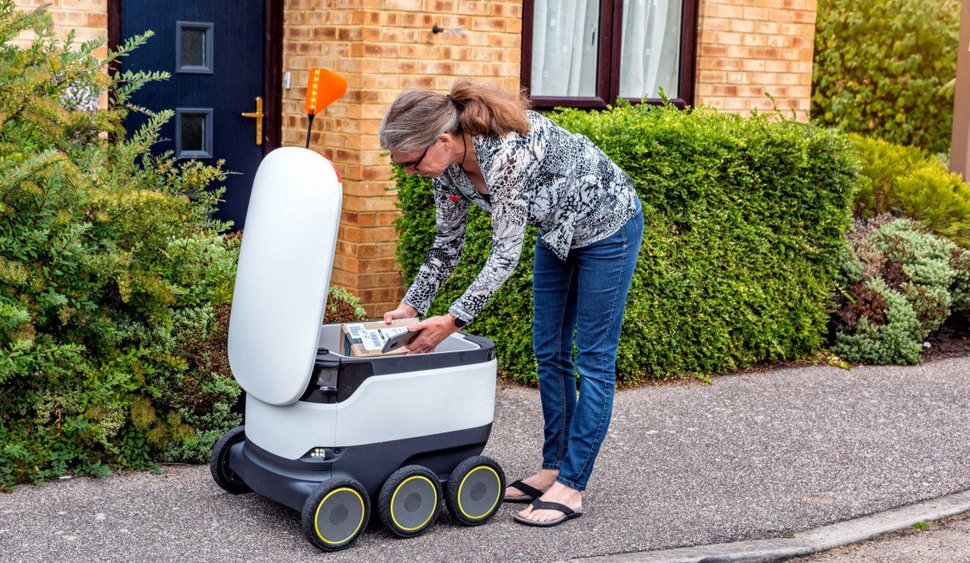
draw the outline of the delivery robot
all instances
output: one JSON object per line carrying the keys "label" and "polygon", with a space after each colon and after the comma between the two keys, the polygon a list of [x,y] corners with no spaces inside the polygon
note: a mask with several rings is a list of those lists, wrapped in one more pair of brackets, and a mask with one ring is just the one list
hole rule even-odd
{"label": "delivery robot", "polygon": [[233,494],[251,491],[302,513],[302,530],[311,544],[324,551],[344,550],[360,536],[375,512],[386,529],[400,537],[418,536],[430,527],[439,515],[442,498],[452,517],[463,525],[478,526],[490,520],[502,503],[506,480],[502,468],[494,460],[481,456],[493,423],[497,363],[494,344],[485,338],[456,332],[429,354],[356,357],[342,354],[341,324],[322,325],[336,243],[342,196],[341,182],[332,163],[316,151],[288,146],[267,154],[257,171],[249,204],[235,282],[227,349],[233,375],[246,392],[245,425],[227,432],[213,447],[209,469],[216,484]]}

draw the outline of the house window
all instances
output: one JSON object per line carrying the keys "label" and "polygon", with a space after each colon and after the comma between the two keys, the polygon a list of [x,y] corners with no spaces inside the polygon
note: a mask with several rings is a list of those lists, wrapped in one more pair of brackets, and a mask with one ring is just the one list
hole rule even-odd
{"label": "house window", "polygon": [[542,109],[563,106],[601,108],[621,97],[636,103],[642,99],[655,103],[660,102],[660,92],[681,106],[692,102],[697,0],[524,0],[522,75],[523,86],[529,90],[535,107]]}

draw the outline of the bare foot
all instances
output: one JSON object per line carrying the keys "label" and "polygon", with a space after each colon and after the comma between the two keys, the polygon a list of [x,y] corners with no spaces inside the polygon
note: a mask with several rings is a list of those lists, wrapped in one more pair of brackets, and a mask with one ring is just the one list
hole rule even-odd
{"label": "bare foot", "polygon": [[[552,470],[542,469],[536,474],[522,480],[522,482],[541,491],[546,491],[552,486],[558,476],[559,470]],[[513,497],[524,495],[526,493],[510,486],[506,488],[505,495]]]}
{"label": "bare foot", "polygon": [[[563,504],[575,511],[582,509],[582,496],[581,492],[557,482],[556,482],[542,496],[540,500],[547,502],[554,502]],[[519,512],[518,516],[524,519],[536,522],[546,522],[558,519],[562,517],[563,513],[557,510],[534,510],[531,505]]]}

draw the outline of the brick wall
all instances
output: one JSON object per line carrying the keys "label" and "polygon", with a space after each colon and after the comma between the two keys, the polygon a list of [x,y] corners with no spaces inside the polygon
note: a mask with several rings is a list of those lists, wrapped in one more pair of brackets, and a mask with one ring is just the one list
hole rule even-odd
{"label": "brick wall", "polygon": [[[444,91],[460,76],[491,81],[504,88],[518,89],[521,46],[521,0],[286,0],[285,69],[292,72],[293,88],[284,94],[284,143],[299,143],[305,135],[301,104],[307,68],[314,65],[328,66],[349,75],[351,93],[327,114],[312,143],[332,156],[345,181],[344,215],[332,281],[359,294],[371,317],[397,304],[402,294],[402,281],[394,257],[395,233],[391,225],[396,213],[386,157],[382,155],[375,138],[381,115],[401,89],[414,86]],[[805,120],[810,106],[812,59],[816,0],[700,0],[695,105],[708,105],[727,111],[747,113],[751,110],[796,109]],[[444,28],[464,27],[464,34],[430,32],[434,23]]]}
{"label": "brick wall", "polygon": [[[377,132],[381,116],[397,94],[407,87],[423,87],[445,92],[458,77],[486,81],[508,89],[519,88],[522,17],[522,0],[284,0],[284,72],[290,72],[291,88],[283,92],[283,145],[303,145],[307,123],[302,107],[308,68],[319,65],[345,74],[350,81],[348,94],[315,120],[312,146],[333,159],[344,181],[344,209],[331,283],[348,288],[360,296],[370,317],[396,305],[404,291],[395,258],[395,233],[392,223],[397,214],[388,161],[378,145]],[[696,76],[695,103],[737,113],[771,109],[774,103],[763,95],[769,92],[780,110],[795,109],[804,120],[810,105],[813,40],[817,0],[700,0]],[[106,35],[107,0],[47,0],[59,36],[74,28],[81,41]],[[15,0],[18,7],[29,9],[42,3],[38,0]],[[464,32],[431,33],[434,24],[447,29],[462,27]]]}
{"label": "brick wall", "polygon": [[[701,0],[699,8],[695,105],[707,105],[723,110],[746,114],[753,110],[771,110],[774,102],[780,110],[796,110],[801,120],[807,120],[810,106],[813,48],[817,0]],[[764,96],[770,94],[775,102]]]}
{"label": "brick wall", "polygon": [[[415,0],[285,0],[284,72],[291,72],[291,88],[283,93],[283,144],[304,144],[306,129],[303,101],[308,68],[319,65],[345,74],[349,80],[348,94],[315,120],[311,146],[325,152],[334,162],[344,182],[343,221],[339,232],[332,284],[346,287],[359,296],[371,318],[396,306],[403,294],[403,282],[394,256],[396,235],[392,223],[397,214],[388,158],[379,147],[377,134],[381,116],[400,91],[411,86],[446,91],[458,77],[471,77],[510,89],[518,89],[521,33],[521,5],[519,1]],[[435,34],[431,31],[434,24],[446,29],[463,28],[463,33],[448,32]]]}
{"label": "brick wall", "polygon": [[[34,0],[15,0],[15,7],[24,10],[32,10],[45,3],[49,6],[48,10],[52,17],[56,34],[61,39],[65,38],[69,31],[74,30],[76,34],[76,39],[78,43],[107,36],[107,0],[48,0],[41,2]],[[29,40],[29,33],[19,38],[18,44],[26,45]],[[108,47],[104,46],[95,52],[99,56],[106,56]]]}

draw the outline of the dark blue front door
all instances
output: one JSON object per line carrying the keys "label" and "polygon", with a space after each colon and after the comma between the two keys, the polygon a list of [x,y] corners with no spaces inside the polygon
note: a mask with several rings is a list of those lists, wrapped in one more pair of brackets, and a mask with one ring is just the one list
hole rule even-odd
{"label": "dark blue front door", "polygon": [[[226,182],[225,202],[220,207],[219,218],[233,220],[235,229],[242,229],[254,174],[263,155],[263,146],[257,143],[257,117],[244,117],[242,113],[257,113],[257,97],[263,98],[264,47],[264,16],[265,4],[263,0],[160,1],[156,0],[124,0],[120,6],[121,38],[152,30],[156,35],[123,62],[125,70],[164,70],[173,74],[170,80],[150,84],[135,94],[134,103],[155,111],[172,108],[177,114],[162,130],[162,141],[153,148],[156,153],[172,151],[180,158],[200,159],[213,164],[220,159],[225,161],[225,169],[231,173]],[[130,131],[144,122],[144,117],[133,114],[127,125]],[[264,130],[260,139],[265,143],[266,135]]]}

